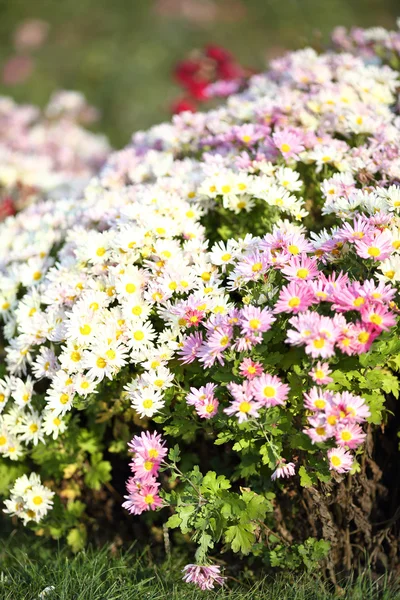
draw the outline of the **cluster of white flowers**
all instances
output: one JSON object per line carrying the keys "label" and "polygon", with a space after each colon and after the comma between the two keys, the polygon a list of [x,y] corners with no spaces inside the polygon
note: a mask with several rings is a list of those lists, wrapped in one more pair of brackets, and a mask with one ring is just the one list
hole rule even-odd
{"label": "cluster of white flowers", "polygon": [[110,147],[104,135],[95,134],[82,127],[82,124],[89,123],[96,118],[96,110],[88,104],[83,95],[72,91],[61,91],[54,94],[43,112],[31,105],[18,105],[9,97],[0,97],[0,200],[11,202],[13,210],[19,210],[34,200],[48,196],[79,195],[92,177],[104,163],[110,151]]}
{"label": "cluster of white flowers", "polygon": [[10,499],[5,500],[5,507],[4,512],[13,516],[17,516],[23,521],[25,525],[30,521],[38,523],[44,518],[53,505],[54,492],[42,484],[40,476],[35,473],[31,473],[28,478],[27,474],[18,478],[10,491]]}

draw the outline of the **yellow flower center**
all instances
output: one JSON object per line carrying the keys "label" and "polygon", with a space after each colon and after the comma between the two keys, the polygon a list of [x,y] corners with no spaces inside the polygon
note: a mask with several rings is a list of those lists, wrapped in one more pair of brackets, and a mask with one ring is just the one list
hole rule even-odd
{"label": "yellow flower center", "polygon": [[127,293],[131,294],[135,292],[137,288],[136,289],[136,285],[132,283],[128,283],[127,285],[126,283],[125,289]]}
{"label": "yellow flower center", "polygon": [[270,386],[266,386],[263,390],[263,395],[268,398],[271,398],[275,396],[276,395],[276,391],[274,387]]}
{"label": "yellow flower center", "polygon": [[371,314],[369,319],[371,323],[373,323],[378,326],[382,324],[383,320],[383,318],[378,314],[372,313],[374,314]]}
{"label": "yellow flower center", "polygon": [[261,321],[258,319],[251,319],[249,322],[250,328],[254,330],[258,330],[261,325]]}
{"label": "yellow flower center", "polygon": [[376,247],[370,247],[368,250],[368,252],[369,256],[374,257],[378,257],[380,254],[380,249]]}
{"label": "yellow flower center", "polygon": [[61,394],[60,397],[60,403],[64,405],[69,402],[69,396],[66,394]]}
{"label": "yellow flower center", "polygon": [[104,247],[99,247],[96,251],[96,255],[100,257],[101,257],[105,254],[106,250]]}
{"label": "yellow flower center", "polygon": [[159,454],[158,450],[154,449],[150,449],[148,453],[150,458],[155,459],[157,458]]}
{"label": "yellow flower center", "polygon": [[288,303],[289,307],[293,308],[299,306],[300,304],[300,298],[296,296],[292,298],[291,298]]}
{"label": "yellow flower center", "polygon": [[300,279],[305,279],[309,274],[309,270],[305,268],[299,268],[297,272],[297,277],[302,278]]}
{"label": "yellow flower center", "polygon": [[32,501],[36,506],[40,506],[43,502],[43,498],[40,496],[35,496]]}
{"label": "yellow flower center", "polygon": [[139,330],[134,332],[133,336],[136,341],[140,341],[144,339],[144,332]]}
{"label": "yellow flower center", "polygon": [[230,260],[232,257],[233,256],[229,253],[226,253],[221,256],[221,260],[225,262]]}
{"label": "yellow flower center", "polygon": [[340,458],[336,455],[332,455],[330,459],[333,466],[337,467],[341,465],[342,462]]}
{"label": "yellow flower center", "polygon": [[71,360],[74,362],[79,362],[81,359],[81,354],[77,351],[73,351],[71,354]]}
{"label": "yellow flower center", "polygon": [[38,425],[34,423],[29,426],[29,429],[31,433],[36,433],[38,430]]}
{"label": "yellow flower center", "polygon": [[324,436],[325,434],[325,428],[323,427],[317,427],[316,429],[316,433],[320,436]]}
{"label": "yellow flower center", "polygon": [[284,153],[290,152],[291,148],[291,146],[287,143],[283,143],[281,146],[281,151]]}
{"label": "yellow flower center", "polygon": [[324,347],[325,345],[325,340],[322,338],[318,338],[313,341],[314,348],[320,349]]}
{"label": "yellow flower center", "polygon": [[86,324],[81,327],[80,328],[80,333],[85,336],[90,334],[92,329],[91,329],[90,325]]}
{"label": "yellow flower center", "polygon": [[289,245],[288,248],[288,250],[291,254],[296,255],[298,254],[300,250],[299,250],[298,246],[294,245]]}
{"label": "yellow flower center", "polygon": [[341,439],[344,441],[350,441],[352,438],[352,436],[350,432],[348,431],[342,431],[341,434]]}
{"label": "yellow flower center", "polygon": [[108,357],[110,360],[114,360],[116,357],[116,352],[112,349],[110,349],[106,351],[107,358]]}
{"label": "yellow flower center", "polygon": [[214,405],[210,404],[209,403],[206,407],[206,412],[208,413],[212,413],[214,409]]}
{"label": "yellow flower center", "polygon": [[361,332],[358,336],[358,341],[363,344],[364,344],[368,341],[370,336],[369,333],[364,331],[365,332]]}
{"label": "yellow flower center", "polygon": [[326,404],[325,400],[321,399],[317,399],[314,404],[317,409],[323,409],[326,405]]}
{"label": "yellow flower center", "polygon": [[99,357],[96,361],[96,366],[99,368],[104,369],[106,367],[107,363],[105,359],[101,357]]}
{"label": "yellow flower center", "polygon": [[357,297],[353,302],[353,305],[356,307],[358,307],[364,304],[365,302],[364,298],[360,296],[361,297]]}
{"label": "yellow flower center", "polygon": [[153,405],[154,403],[152,399],[145,399],[143,402],[143,407],[146,409],[150,409]]}
{"label": "yellow flower center", "polygon": [[154,503],[154,496],[150,494],[147,494],[144,499],[145,503],[148,505],[150,505]]}
{"label": "yellow flower center", "polygon": [[245,414],[249,413],[251,409],[251,405],[249,402],[245,401],[244,401],[240,403],[239,408],[240,412],[245,413]]}
{"label": "yellow flower center", "polygon": [[262,270],[262,263],[260,262],[256,262],[252,267],[252,272],[258,272]]}

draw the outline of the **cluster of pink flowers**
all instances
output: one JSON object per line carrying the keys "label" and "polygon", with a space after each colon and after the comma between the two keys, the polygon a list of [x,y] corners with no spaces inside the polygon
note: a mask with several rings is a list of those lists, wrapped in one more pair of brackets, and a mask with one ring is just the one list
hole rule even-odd
{"label": "cluster of pink flowers", "polygon": [[198,358],[205,367],[211,367],[216,361],[224,365],[223,353],[228,349],[242,351],[261,343],[263,333],[269,330],[275,318],[269,309],[264,309],[254,306],[247,306],[241,309],[232,309],[226,314],[216,314],[206,319],[208,305],[198,306],[200,300],[193,294],[189,299],[181,302],[174,307],[173,312],[179,316],[185,318],[189,326],[197,327],[202,323],[206,329],[206,338],[197,333],[189,334],[185,339],[179,352],[182,363],[187,364]]}
{"label": "cluster of pink flowers", "polygon": [[[289,393],[289,386],[283,383],[279,377],[263,372],[260,363],[256,363],[249,359],[244,359],[241,364],[240,369],[245,381],[240,384],[233,382],[228,383],[227,388],[235,400],[223,412],[230,416],[235,415],[241,423],[251,417],[258,417],[260,408],[267,408],[278,405],[284,405]],[[208,420],[218,413],[219,400],[215,397],[216,384],[208,383],[198,389],[191,387],[190,392],[186,397],[187,404],[193,406],[200,417]]]}
{"label": "cluster of pink flowers", "polygon": [[[305,428],[305,433],[309,436],[313,443],[323,442],[333,438],[341,450],[349,449],[354,450],[364,442],[366,435],[360,426],[370,415],[370,411],[363,398],[354,395],[348,392],[334,393],[314,386],[305,396],[305,407],[314,413],[308,419],[309,427]],[[353,460],[351,454],[347,452],[344,456],[341,451],[338,455],[333,449],[328,455],[330,462],[330,468],[342,473],[350,470]]]}
{"label": "cluster of pink flowers", "polygon": [[133,476],[128,479],[126,500],[123,505],[130,513],[138,515],[145,511],[154,510],[162,505],[162,500],[159,495],[159,490],[160,484],[156,479],[161,464],[167,453],[167,449],[161,435],[156,433],[142,432],[140,436],[135,436],[128,445],[130,450],[135,454],[130,464]]}
{"label": "cluster of pink flowers", "polygon": [[216,565],[203,565],[189,564],[184,567],[183,571],[184,575],[183,580],[188,583],[192,583],[198,586],[202,590],[210,590],[214,588],[215,584],[222,586],[226,578],[221,575],[220,567]]}

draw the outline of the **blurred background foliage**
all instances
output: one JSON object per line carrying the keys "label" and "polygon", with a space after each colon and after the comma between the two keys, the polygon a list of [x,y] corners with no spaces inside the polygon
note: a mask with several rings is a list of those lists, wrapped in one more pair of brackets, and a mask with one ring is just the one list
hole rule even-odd
{"label": "blurred background foliage", "polygon": [[169,118],[172,101],[182,94],[171,76],[175,64],[193,50],[210,43],[220,44],[230,50],[242,65],[262,70],[268,59],[285,50],[308,44],[322,46],[328,43],[330,30],[337,25],[366,27],[383,26],[393,29],[400,10],[399,0],[0,0],[0,94],[12,96],[18,101],[44,105],[55,89],[75,89],[83,92],[91,103],[101,110],[101,118],[96,127],[108,135],[115,146],[122,146],[128,141],[132,132]]}

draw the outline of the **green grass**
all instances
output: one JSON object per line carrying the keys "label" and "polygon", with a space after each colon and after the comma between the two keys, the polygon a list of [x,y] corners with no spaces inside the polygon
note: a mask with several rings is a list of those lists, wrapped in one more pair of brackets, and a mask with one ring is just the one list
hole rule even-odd
{"label": "green grass", "polygon": [[42,544],[10,550],[9,543],[0,548],[0,600],[36,600],[45,587],[54,586],[54,590],[45,596],[46,600],[206,600],[210,599],[217,600],[333,600],[337,598],[356,600],[400,600],[400,590],[389,586],[384,577],[373,582],[368,573],[354,582],[348,582],[343,585],[343,592],[336,593],[311,575],[294,575],[288,574],[268,577],[256,583],[250,578],[242,578],[242,584],[235,578],[241,574],[229,571],[236,576],[228,579],[228,586],[215,592],[204,593],[180,581],[183,563],[181,559],[175,558],[160,565],[154,564],[150,551],[139,554],[133,549],[121,554],[107,547],[100,551],[88,550],[73,557],[63,550],[52,551]]}

